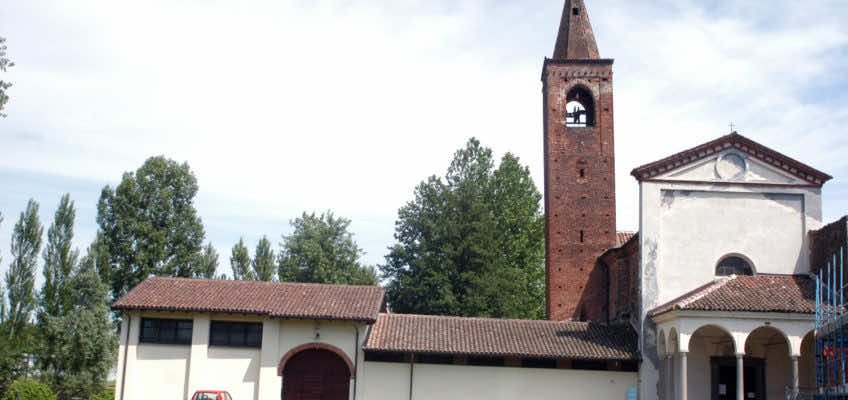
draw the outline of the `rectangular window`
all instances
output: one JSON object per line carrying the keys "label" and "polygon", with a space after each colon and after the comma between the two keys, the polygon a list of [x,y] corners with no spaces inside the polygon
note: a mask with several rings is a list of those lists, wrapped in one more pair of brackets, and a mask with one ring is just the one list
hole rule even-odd
{"label": "rectangular window", "polygon": [[139,341],[143,343],[168,344],[191,344],[193,324],[191,320],[162,319],[148,318],[142,318],[142,324]]}
{"label": "rectangular window", "polygon": [[210,328],[210,345],[215,346],[252,347],[258,348],[261,347],[262,337],[262,323],[242,322],[212,321]]}

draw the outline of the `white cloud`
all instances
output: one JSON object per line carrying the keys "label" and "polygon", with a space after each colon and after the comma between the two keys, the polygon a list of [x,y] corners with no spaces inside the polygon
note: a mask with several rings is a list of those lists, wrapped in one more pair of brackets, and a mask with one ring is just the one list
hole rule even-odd
{"label": "white cloud", "polygon": [[[288,230],[287,221],[305,211],[331,209],[349,218],[370,263],[380,262],[391,239],[396,210],[412,197],[413,186],[431,174],[443,174],[454,151],[473,135],[500,154],[510,150],[530,166],[540,191],[542,183],[541,62],[552,50],[562,5],[557,2],[450,1],[416,0],[391,1],[123,2],[93,1],[61,2],[0,0],[0,33],[9,39],[9,53],[19,65],[7,75],[14,84],[8,118],[0,121],[0,170],[19,170],[115,184],[123,171],[135,170],[148,156],[161,154],[190,164],[202,185],[197,205],[228,272],[228,251],[241,233],[254,242],[264,234],[275,240]],[[762,4],[694,1],[628,2],[598,0],[588,6],[602,56],[616,58],[615,69],[618,224],[623,229],[636,229],[636,184],[628,174],[632,168],[722,135],[733,120],[742,134],[839,177],[848,175],[843,129],[848,119],[843,72],[848,63],[846,12],[834,2],[775,1]],[[3,209],[7,221],[0,228],[0,250],[8,262],[8,233],[18,209]],[[848,204],[825,196],[825,204],[840,204],[829,218]],[[20,185],[21,179],[5,176],[3,186]],[[92,232],[93,219],[78,222]],[[42,201],[52,207],[59,195]]]}

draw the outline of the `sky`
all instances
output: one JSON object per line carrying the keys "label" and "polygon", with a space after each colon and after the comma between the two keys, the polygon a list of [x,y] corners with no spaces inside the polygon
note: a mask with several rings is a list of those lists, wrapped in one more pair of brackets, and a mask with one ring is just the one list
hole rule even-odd
{"label": "sky", "polygon": [[[230,273],[229,249],[243,236],[251,250],[264,234],[275,244],[292,231],[288,222],[306,212],[330,210],[347,219],[368,265],[381,264],[392,242],[397,210],[413,198],[414,187],[431,175],[444,175],[454,152],[474,136],[500,156],[509,151],[519,157],[542,192],[543,163],[541,73],[543,58],[552,54],[562,7],[562,0],[455,0],[93,1],[0,0],[0,37],[7,37],[8,56],[17,64],[0,78],[13,82],[5,119],[0,119],[0,240],[0,274],[8,270],[11,229],[30,197],[40,202],[45,234],[62,194],[69,192],[77,207],[75,243],[83,252],[96,233],[96,204],[103,186],[116,186],[124,172],[136,170],[149,156],[162,155],[190,165],[200,183],[195,205],[206,229],[206,238],[220,253],[219,273]],[[833,220],[848,212],[848,23],[848,10],[840,0],[789,1],[660,0],[656,1],[586,0],[601,56],[614,59],[617,229],[637,230],[638,185],[628,173],[636,167],[729,133],[731,121],[740,134],[834,176],[823,188],[824,221]]]}

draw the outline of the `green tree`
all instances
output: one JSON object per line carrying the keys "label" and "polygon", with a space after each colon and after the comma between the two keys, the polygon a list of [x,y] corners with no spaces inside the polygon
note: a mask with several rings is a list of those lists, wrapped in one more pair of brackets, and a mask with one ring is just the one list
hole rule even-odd
{"label": "green tree", "polygon": [[65,194],[61,199],[54,217],[54,221],[48,230],[47,237],[47,244],[43,253],[44,263],[43,271],[44,283],[41,292],[41,312],[47,315],[54,316],[62,315],[67,311],[70,294],[68,290],[67,283],[78,261],[79,252],[71,247],[74,234],[75,210],[74,202],[70,200],[69,194]]}
{"label": "green tree", "polygon": [[357,245],[348,229],[351,221],[347,219],[334,216],[330,210],[320,215],[303,213],[301,217],[290,222],[294,229],[291,235],[283,236],[279,258],[279,277],[281,281],[368,285],[377,285],[377,280],[375,268],[360,264],[360,257],[365,253]]}
{"label": "green tree", "polygon": [[202,254],[198,258],[196,267],[194,269],[195,277],[206,279],[221,279],[225,276],[217,276],[216,273],[219,262],[219,256],[216,250],[212,244],[208,243],[204,248]]}
{"label": "green tree", "polygon": [[254,280],[254,275],[251,269],[251,262],[248,249],[244,243],[243,238],[240,238],[239,242],[233,246],[230,259],[231,266],[234,280]]}
{"label": "green tree", "polygon": [[275,271],[276,267],[275,262],[275,256],[274,252],[271,248],[271,242],[264,236],[257,244],[257,245],[252,262],[253,274],[256,280],[266,281],[270,281],[274,280]]}
{"label": "green tree", "polygon": [[2,398],[2,400],[56,400],[56,398],[48,386],[40,382],[30,379],[21,379],[15,381],[11,385]]}
{"label": "green tree", "polygon": [[194,206],[194,198],[198,190],[197,181],[187,163],[180,164],[163,156],[150,157],[135,173],[129,172],[124,174],[121,182],[114,190],[108,186],[103,189],[98,205],[97,221],[103,234],[103,241],[110,257],[112,269],[109,273],[113,297],[118,298],[149,276],[167,276],[190,277],[195,275],[193,269],[201,252],[205,235],[203,226]]}
{"label": "green tree", "polygon": [[6,276],[7,293],[9,302],[8,321],[8,338],[12,341],[16,332],[21,330],[28,322],[36,303],[34,288],[36,264],[42,244],[43,227],[38,217],[39,205],[35,200],[29,199],[25,212],[21,213],[18,221],[14,226],[11,241],[12,262]]}
{"label": "green tree", "polygon": [[540,209],[541,195],[532,181],[528,168],[520,164],[519,159],[507,152],[496,169],[491,150],[472,137],[464,149],[457,151],[444,179],[433,175],[416,187],[414,199],[401,208],[395,226],[395,244],[389,250],[385,265],[380,266],[383,277],[389,281],[386,288],[389,303],[393,312],[516,318],[544,318],[544,218]]}
{"label": "green tree", "polygon": [[87,250],[87,256],[91,258],[94,262],[95,267],[102,282],[108,285],[112,280],[112,271],[111,258],[104,234],[102,231],[98,231],[94,240],[89,246]]}
{"label": "green tree", "polygon": [[[6,307],[5,294],[5,290],[1,284],[0,286],[0,325],[1,327],[6,320]],[[0,225],[2,225],[3,219],[2,213],[0,213]],[[0,265],[2,265],[2,254],[0,254]]]}
{"label": "green tree", "polygon": [[[0,71],[5,72],[15,65],[6,55],[7,46],[5,37],[0,37]],[[0,117],[6,117],[6,113],[3,113],[4,108],[8,101],[9,97],[6,92],[12,85],[13,83],[0,79]]]}
{"label": "green tree", "polygon": [[109,286],[101,281],[95,267],[94,258],[88,253],[80,262],[80,266],[71,278],[68,284],[72,294],[69,304],[69,312],[61,316],[48,316],[46,320],[46,328],[57,340],[56,351],[52,354],[53,360],[50,368],[42,371],[43,379],[48,381],[60,399],[87,398],[102,391],[109,371],[114,362],[117,345],[117,337],[115,327],[112,322],[109,307]]}
{"label": "green tree", "polygon": [[74,233],[75,207],[68,193],[61,198],[52,223],[47,233],[48,241],[43,253],[44,263],[43,269],[44,281],[40,294],[40,304],[38,316],[38,329],[40,334],[39,363],[41,368],[49,370],[55,359],[55,354],[59,352],[56,332],[47,329],[47,320],[51,318],[64,317],[70,310],[70,302],[73,295],[69,283],[72,275],[75,271],[78,260],[78,251],[71,248]]}

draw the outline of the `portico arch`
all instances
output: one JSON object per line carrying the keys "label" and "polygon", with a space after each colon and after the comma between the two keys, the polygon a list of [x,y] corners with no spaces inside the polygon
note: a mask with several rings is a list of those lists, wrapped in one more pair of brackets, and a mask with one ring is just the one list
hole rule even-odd
{"label": "portico arch", "polygon": [[809,391],[814,390],[816,386],[815,365],[815,340],[814,331],[810,330],[802,339],[800,349],[800,355],[797,359],[798,369],[798,389],[805,391]]}
{"label": "portico arch", "polygon": [[355,378],[355,370],[354,365],[350,359],[344,351],[337,347],[329,344],[314,342],[312,343],[308,343],[297,346],[288,351],[282,358],[278,367],[278,376],[282,376],[286,365],[290,359],[300,352],[307,350],[325,350],[333,353],[342,359],[346,365],[349,371],[351,379]]}
{"label": "portico arch", "polygon": [[755,360],[762,363],[762,367],[746,367],[745,375],[745,396],[765,394],[766,398],[779,398],[784,396],[787,387],[793,387],[793,361],[791,354],[789,338],[786,333],[776,327],[763,325],[750,332],[745,343],[745,352],[746,360]]}

